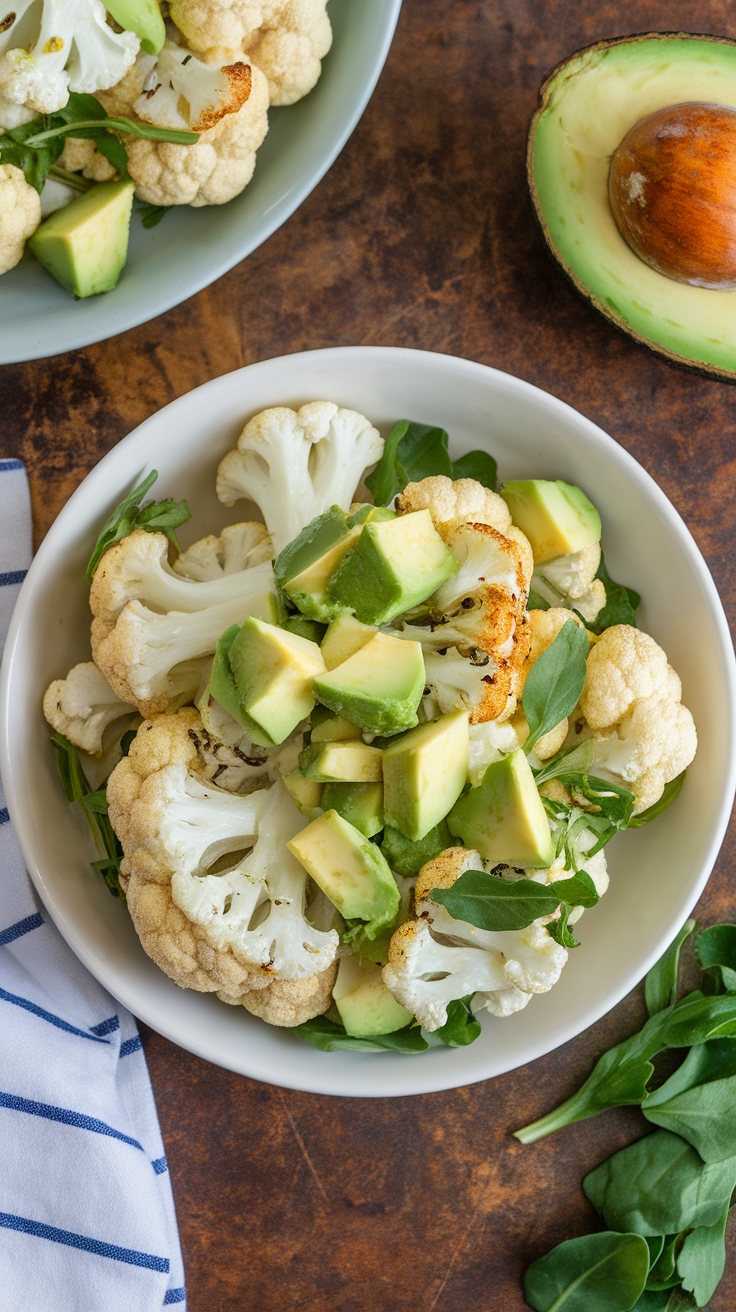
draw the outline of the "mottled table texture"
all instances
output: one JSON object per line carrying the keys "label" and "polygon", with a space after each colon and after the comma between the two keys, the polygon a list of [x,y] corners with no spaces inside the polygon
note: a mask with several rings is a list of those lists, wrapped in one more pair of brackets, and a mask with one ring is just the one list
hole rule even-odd
{"label": "mottled table texture", "polygon": [[[54,359],[0,369],[1,452],[27,461],[39,539],[78,483],[108,449],[159,407],[204,381],[245,364],[290,352],[339,344],[390,344],[449,352],[505,369],[557,395],[602,426],[645,465],[683,515],[708,561],[730,614],[736,614],[734,389],[675,370],[619,334],[578,300],[544,252],[523,182],[525,135],[542,76],[564,55],[599,38],[635,31],[685,29],[736,36],[736,9],[714,0],[693,6],[681,0],[405,0],[396,39],[371,104],[342,155],[317,190],[279,232],[234,271],[177,309],[122,337]],[[562,1239],[588,1231],[596,1220],[579,1187],[584,1172],[629,1139],[639,1123],[635,1110],[616,1111],[525,1149],[508,1132],[571,1093],[601,1052],[637,1027],[644,1014],[641,989],[562,1051],[488,1084],[425,1097],[372,1102],[329,1099],[266,1087],[208,1065],[147,1030],[143,1031],[178,1206],[191,1312],[308,1310],[312,1312],[516,1312],[524,1306],[519,1280],[525,1264]],[[735,917],[733,838],[724,850],[697,913],[704,924]],[[710,1307],[718,1312],[736,1308],[736,1243],[729,1269]]]}

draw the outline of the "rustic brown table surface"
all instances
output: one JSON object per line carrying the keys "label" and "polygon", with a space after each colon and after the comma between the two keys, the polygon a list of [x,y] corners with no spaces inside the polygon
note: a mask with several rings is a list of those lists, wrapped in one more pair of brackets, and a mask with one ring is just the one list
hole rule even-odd
{"label": "rustic brown table surface", "polygon": [[[85,474],[118,440],[160,407],[206,380],[252,362],[304,349],[355,343],[407,346],[464,356],[511,372],[564,399],[607,430],[648,469],[684,517],[709,563],[730,616],[736,614],[733,544],[736,539],[736,393],[723,384],[679,372],[622,336],[579,301],[547,256],[534,225],[524,179],[525,134],[541,78],[564,55],[599,38],[637,31],[684,29],[736,36],[736,10],[722,0],[617,0],[405,0],[395,41],[373,99],[348,145],[323,182],[285,226],[238,268],[186,303],[122,337],[56,358],[0,369],[1,454],[22,457],[30,473],[37,542]],[[508,1131],[548,1110],[576,1087],[601,1052],[637,1028],[645,1014],[641,986],[607,1017],[562,1050],[492,1082],[430,1096],[370,1102],[286,1092],[219,1070],[144,1028],[144,1040],[174,1187],[186,1268],[190,1312],[303,1310],[307,1312],[515,1312],[525,1306],[519,1280],[526,1264],[560,1241],[595,1228],[596,1219],[579,1186],[584,1172],[639,1133],[642,1121],[634,1108],[609,1113],[528,1148],[517,1144]],[[723,850],[697,913],[703,924],[736,918],[733,837]],[[736,1244],[732,1243],[730,1267],[709,1307],[720,1312],[736,1308]]]}

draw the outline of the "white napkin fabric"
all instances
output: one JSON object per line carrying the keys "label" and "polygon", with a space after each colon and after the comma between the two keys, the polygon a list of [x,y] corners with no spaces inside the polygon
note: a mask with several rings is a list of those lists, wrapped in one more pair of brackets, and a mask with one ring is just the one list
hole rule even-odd
{"label": "white napkin fabric", "polygon": [[[74,956],[37,899],[24,865],[0,786],[0,1306],[4,1312],[151,1312],[169,1304],[185,1309],[184,1276],[170,1179],[144,1054],[133,1017],[101,987]],[[25,469],[19,460],[0,460],[0,650],[15,601],[31,559],[31,512]],[[55,768],[49,744],[49,769]]]}

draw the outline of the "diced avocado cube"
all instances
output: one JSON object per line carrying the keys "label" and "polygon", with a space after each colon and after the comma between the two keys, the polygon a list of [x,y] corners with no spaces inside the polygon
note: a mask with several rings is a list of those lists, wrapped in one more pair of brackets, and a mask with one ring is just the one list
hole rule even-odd
{"label": "diced avocado cube", "polygon": [[315,695],[322,703],[370,733],[389,735],[418,724],[416,712],[425,687],[424,662],[420,643],[377,633],[369,642],[336,668],[316,677],[314,684]]}
{"label": "diced avocado cube", "polygon": [[299,810],[310,819],[315,817],[321,806],[322,784],[313,780],[308,779],[297,769],[283,776],[283,782]]}
{"label": "diced avocado cube", "polygon": [[384,775],[384,814],[386,823],[414,841],[420,840],[445,817],[461,794],[467,780],[469,751],[468,714],[458,710],[421,725],[402,735],[385,748],[383,755]]}
{"label": "diced avocado cube", "polygon": [[365,1037],[392,1033],[412,1022],[413,1015],[397,1002],[383,982],[381,966],[372,962],[360,961],[356,956],[345,956],[340,961],[337,978],[332,995],[347,1033],[354,1037]]}
{"label": "diced avocado cube", "polygon": [[109,4],[105,1],[108,11],[121,28],[135,33],[140,39],[142,49],[149,55],[158,54],[163,47],[166,35],[164,21],[158,3],[154,0],[110,0]]}
{"label": "diced avocado cube", "polygon": [[450,833],[461,838],[466,847],[476,849],[484,859],[494,862],[547,868],[554,860],[554,848],[547,816],[536,786],[535,779],[524,752],[518,750],[487,767],[478,786],[472,789],[458,800],[447,818]]}
{"label": "diced avocado cube", "polygon": [[377,506],[366,503],[359,507],[356,511],[350,514],[347,521],[350,526],[372,522],[378,522],[396,518],[396,512],[387,507]]}
{"label": "diced avocado cube", "polygon": [[560,556],[578,552],[601,538],[601,523],[599,513],[581,489],[560,480],[552,481],[534,479],[506,482],[499,491],[507,504],[514,524],[526,535],[532,548],[535,563],[542,563]]}
{"label": "diced avocado cube", "polygon": [[454,841],[444,818],[437,825],[427,832],[421,840],[413,841],[405,837],[398,829],[385,825],[381,846],[381,850],[391,868],[396,874],[407,877],[417,874],[423,865],[437,856],[446,849],[454,845]]}
{"label": "diced avocado cube", "polygon": [[129,231],[135,184],[131,181],[98,183],[84,194],[55,212],[36,229],[28,244],[36,257],[60,284],[81,298],[112,290],[116,285],[127,258]]}
{"label": "diced avocado cube", "polygon": [[338,506],[333,506],[308,524],[295,539],[282,550],[274,564],[274,571],[277,582],[306,616],[317,621],[329,621],[342,609],[326,593],[326,584],[330,575],[362,532],[362,525],[351,523],[345,511]]}
{"label": "diced avocado cube", "polygon": [[312,743],[299,754],[299,767],[306,778],[324,782],[372,783],[382,781],[382,753],[380,749],[366,744],[359,740],[331,741]]}
{"label": "diced avocado cube", "polygon": [[367,838],[371,838],[383,829],[383,789],[381,783],[331,783],[324,783],[322,794],[323,810],[333,809]]}
{"label": "diced avocado cube", "polygon": [[286,844],[345,919],[366,921],[366,934],[373,939],[383,926],[391,924],[395,918],[400,904],[399,890],[388,866],[379,849],[333,809],[319,817]]}
{"label": "diced avocado cube", "polygon": [[358,525],[349,530],[346,536],[310,566],[283,584],[283,589],[303,614],[315,620],[329,622],[339,613],[342,607],[328,592],[328,581],[345,556],[363,533],[362,525]]}
{"label": "diced avocado cube", "polygon": [[289,632],[294,633],[320,645],[325,632],[325,625],[301,615],[294,615],[281,622],[282,626]]}
{"label": "diced avocado cube", "polygon": [[269,589],[255,597],[251,604],[250,615],[272,625],[283,626],[286,619],[286,616],[277,593]]}
{"label": "diced avocado cube", "polygon": [[335,601],[352,610],[360,621],[367,624],[385,624],[399,614],[427,598],[458,568],[457,562],[435,529],[429,510],[421,510],[387,521],[370,523],[365,526],[357,542],[330,579],[329,592]]}
{"label": "diced avocado cube", "polygon": [[347,611],[342,611],[330,624],[322,641],[322,653],[327,669],[331,670],[345,661],[367,643],[376,633],[375,627],[363,624]]}
{"label": "diced avocado cube", "polygon": [[250,616],[244,623],[229,649],[229,663],[234,677],[241,709],[265,736],[266,743],[281,743],[310,712],[315,703],[311,680],[325,669],[319,647],[315,643]]}
{"label": "diced avocado cube", "polygon": [[201,701],[205,703],[211,696],[234,717],[243,728],[247,729],[247,721],[243,716],[237,689],[229,662],[229,652],[233,642],[239,633],[239,627],[236,623],[223,633],[218,641],[207,688]]}
{"label": "diced avocado cube", "polygon": [[362,739],[362,729],[342,716],[337,715],[326,707],[317,705],[314,709],[311,716],[311,743],[319,742],[355,740]]}

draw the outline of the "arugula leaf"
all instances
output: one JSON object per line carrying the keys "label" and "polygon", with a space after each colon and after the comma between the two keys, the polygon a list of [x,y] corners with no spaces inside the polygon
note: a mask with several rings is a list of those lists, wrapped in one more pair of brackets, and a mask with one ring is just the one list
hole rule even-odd
{"label": "arugula leaf", "polygon": [[674,801],[680,792],[686,776],[686,771],[682,771],[677,777],[666,784],[662,795],[657,802],[631,819],[628,828],[638,828],[648,823],[663,813]]}
{"label": "arugula leaf", "polygon": [[323,1016],[319,1016],[295,1027],[290,1031],[312,1046],[322,1051],[329,1052],[344,1050],[362,1051],[389,1050],[410,1054],[426,1051],[429,1046],[419,1027],[411,1025],[394,1033],[363,1038],[355,1038],[347,1034],[343,1026]]}
{"label": "arugula leaf", "polygon": [[559,879],[555,880],[552,886],[555,894],[561,902],[571,906],[581,906],[585,908],[590,908],[596,905],[599,900],[599,895],[592,879],[586,871],[582,870],[570,878],[563,880]]}
{"label": "arugula leaf", "polygon": [[159,476],[154,469],[139,487],[118,505],[104,525],[87,567],[86,577],[91,580],[100,559],[109,546],[129,535],[136,528],[142,528],[150,532],[164,532],[179,552],[180,548],[175,529],[192,517],[186,500],[175,502],[170,498],[140,508],[140,502]]}
{"label": "arugula leaf", "polygon": [[630,1312],[689,1312],[697,1307],[691,1295],[683,1293],[679,1287],[672,1289],[667,1287],[662,1290],[656,1291],[650,1291],[646,1289]]}
{"label": "arugula leaf", "polygon": [[590,649],[587,634],[572,621],[567,621],[553,642],[534,663],[527,677],[522,696],[522,703],[529,729],[529,735],[524,745],[524,751],[528,753],[540,738],[572,712],[580,697],[585,681],[587,655]]}
{"label": "arugula leaf", "polygon": [[667,1081],[642,1103],[642,1112],[650,1122],[674,1131],[691,1144],[706,1162],[720,1161],[732,1155],[736,1137],[736,1045],[730,1037],[693,1046],[682,1064]]}
{"label": "arugula leaf", "polygon": [[675,1003],[677,999],[677,992],[680,952],[683,945],[696,928],[696,922],[688,919],[682,927],[675,938],[655,965],[648,973],[645,982],[645,996],[648,1013],[651,1016]]}
{"label": "arugula leaf", "polygon": [[593,621],[585,621],[587,628],[596,634],[602,633],[604,629],[614,625],[625,624],[636,627],[636,610],[642,601],[640,595],[633,590],[614,582],[608,573],[603,553],[601,553],[601,562],[595,577],[604,583],[606,594],[606,603]]}
{"label": "arugula leaf", "polygon": [[650,1262],[650,1269],[646,1283],[646,1290],[664,1290],[672,1288],[679,1283],[679,1276],[676,1269],[677,1254],[682,1242],[682,1235],[677,1234],[668,1236],[659,1236],[647,1242],[658,1243],[660,1251],[656,1260]]}
{"label": "arugula leaf", "polygon": [[495,491],[496,485],[496,463],[490,455],[481,451],[470,452],[453,463],[448,450],[449,438],[446,430],[439,427],[402,420],[395,425],[386,441],[381,459],[365,481],[377,506],[387,505],[410,483],[434,475],[444,475],[453,479],[473,478]]}
{"label": "arugula leaf", "polygon": [[609,1228],[653,1235],[678,1233],[691,1227],[716,1225],[729,1202],[736,1183],[736,1157],[712,1164],[705,1164],[695,1150],[677,1135],[663,1129],[659,1129],[616,1153],[584,1178],[582,1188]]}
{"label": "arugula leaf", "polygon": [[554,885],[541,884],[523,878],[513,882],[483,871],[469,870],[463,873],[450,888],[434,889],[430,894],[431,899],[443,905],[454,919],[467,922],[483,930],[498,932],[525,928],[541,916],[550,915],[557,909],[560,899],[554,891]]}
{"label": "arugula leaf", "polygon": [[695,951],[703,973],[702,991],[708,995],[730,993],[736,993],[736,925],[720,924],[709,928],[701,932],[695,940]]}
{"label": "arugula leaf", "polygon": [[395,873],[405,877],[417,874],[422,865],[437,856],[443,851],[452,846],[454,841],[444,818],[420,840],[415,841],[408,839],[398,830],[387,824],[384,829],[380,849],[388,864]]}
{"label": "arugula leaf", "polygon": [[[121,116],[106,116],[103,110],[104,127],[100,129],[100,123],[94,118],[78,120],[45,128],[26,139],[27,146],[37,146],[66,135],[95,139],[100,131],[116,130],[138,138],[186,145],[197,143],[200,134],[194,132],[155,127],[146,123],[137,122]],[[52,120],[58,115],[51,115]]]}
{"label": "arugula leaf", "polygon": [[524,1277],[524,1295],[528,1304],[538,1312],[626,1312],[642,1294],[649,1264],[649,1252],[646,1242],[640,1235],[606,1232],[578,1238],[561,1243],[544,1257],[529,1266]]}
{"label": "arugula leaf", "polygon": [[728,1201],[717,1220],[712,1225],[696,1227],[686,1236],[677,1260],[677,1271],[685,1291],[692,1292],[698,1307],[703,1307],[709,1302],[722,1277],[726,1262],[725,1239],[725,1230],[729,1212]]}
{"label": "arugula leaf", "polygon": [[151,229],[158,225],[166,216],[174,206],[167,206],[150,204],[142,202],[136,202],[136,210],[141,219],[142,226],[146,229]]}
{"label": "arugula leaf", "polygon": [[570,908],[564,902],[560,908],[560,917],[548,923],[546,927],[548,933],[558,944],[567,949],[572,949],[580,946],[580,941],[576,939],[568,924]]}
{"label": "arugula leaf", "polygon": [[453,1001],[447,1006],[447,1019],[444,1025],[433,1032],[446,1045],[452,1047],[466,1046],[475,1041],[480,1034],[481,1028],[472,1011],[472,1006],[473,994]]}
{"label": "arugula leaf", "polygon": [[125,895],[119,880],[119,868],[123,855],[122,847],[108,818],[106,789],[93,792],[83,772],[76,747],[64,736],[54,730],[50,737],[55,750],[58,770],[68,800],[80,805],[94,837],[106,854],[103,858],[90,863],[103,877],[112,895],[125,902]]}

